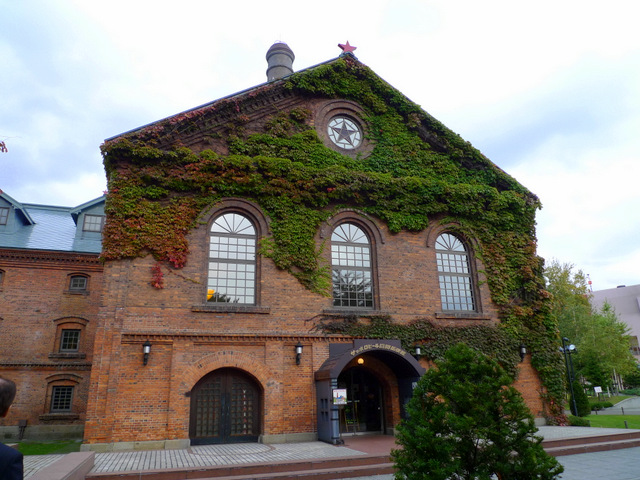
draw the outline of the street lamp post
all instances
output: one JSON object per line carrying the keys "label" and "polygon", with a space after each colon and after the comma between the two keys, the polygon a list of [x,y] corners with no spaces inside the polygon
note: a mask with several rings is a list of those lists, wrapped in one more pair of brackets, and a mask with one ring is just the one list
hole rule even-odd
{"label": "street lamp post", "polygon": [[573,388],[574,376],[573,362],[572,361],[571,354],[576,352],[576,348],[574,344],[569,344],[569,339],[563,336],[562,341],[562,346],[561,350],[564,355],[567,376],[569,383],[572,402],[573,408],[573,412],[576,416],[578,412]]}

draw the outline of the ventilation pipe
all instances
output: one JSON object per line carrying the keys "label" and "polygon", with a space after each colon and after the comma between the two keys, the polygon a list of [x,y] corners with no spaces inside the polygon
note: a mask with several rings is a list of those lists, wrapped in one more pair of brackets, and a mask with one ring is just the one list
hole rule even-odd
{"label": "ventilation pipe", "polygon": [[293,52],[286,43],[276,42],[269,49],[266,55],[266,59],[268,63],[267,76],[268,83],[269,82],[280,79],[293,73],[293,63],[295,56]]}

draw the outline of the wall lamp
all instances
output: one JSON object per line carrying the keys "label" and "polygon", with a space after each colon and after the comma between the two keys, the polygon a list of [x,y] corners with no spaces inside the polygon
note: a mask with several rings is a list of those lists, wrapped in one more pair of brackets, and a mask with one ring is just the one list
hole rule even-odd
{"label": "wall lamp", "polygon": [[296,365],[300,365],[301,360],[301,356],[303,349],[303,345],[299,342],[294,346],[296,357]]}
{"label": "wall lamp", "polygon": [[421,346],[416,344],[414,353],[414,357],[417,361],[422,355]]}
{"label": "wall lamp", "polygon": [[143,347],[143,365],[146,366],[148,362],[149,354],[150,356],[151,345],[150,341],[148,339],[144,342]]}
{"label": "wall lamp", "polygon": [[527,352],[526,347],[524,344],[520,344],[519,348],[519,352],[521,360],[521,362],[523,362],[525,358]]}

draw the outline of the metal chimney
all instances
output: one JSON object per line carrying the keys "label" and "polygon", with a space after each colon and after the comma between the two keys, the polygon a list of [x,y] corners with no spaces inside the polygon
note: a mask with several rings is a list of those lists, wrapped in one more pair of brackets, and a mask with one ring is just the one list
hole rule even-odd
{"label": "metal chimney", "polygon": [[280,42],[275,42],[269,49],[266,55],[267,63],[268,61],[267,78],[269,82],[282,78],[293,73],[293,63],[295,56],[293,52],[286,43]]}

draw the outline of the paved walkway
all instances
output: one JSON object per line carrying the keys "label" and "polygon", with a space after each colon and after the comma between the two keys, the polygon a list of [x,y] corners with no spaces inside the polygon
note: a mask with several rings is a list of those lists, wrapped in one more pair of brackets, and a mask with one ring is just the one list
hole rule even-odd
{"label": "paved walkway", "polygon": [[599,415],[640,415],[640,397],[633,397],[620,401],[615,406],[604,409],[593,413]]}
{"label": "paved walkway", "polygon": [[[346,446],[335,446],[320,442],[309,442],[286,444],[248,444],[196,446],[185,449],[174,450],[135,451],[100,453],[96,454],[93,472],[115,472],[149,470],[255,463],[284,463],[292,461],[314,459],[348,457],[387,452],[393,447],[393,437],[376,437],[360,442],[358,437],[346,437]],[[622,480],[640,480],[640,447],[635,448],[558,457],[559,461],[565,466],[565,473],[561,476],[562,480],[589,480],[593,479]],[[604,435],[608,433],[620,433],[621,429],[610,429],[575,427],[541,427],[539,434],[548,440],[566,438]],[[25,480],[39,470],[63,457],[63,455],[25,456]],[[377,480],[391,480],[392,476],[381,475]]]}

